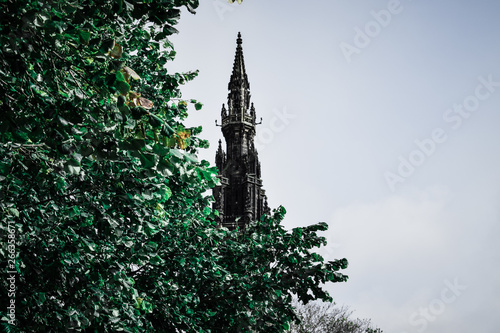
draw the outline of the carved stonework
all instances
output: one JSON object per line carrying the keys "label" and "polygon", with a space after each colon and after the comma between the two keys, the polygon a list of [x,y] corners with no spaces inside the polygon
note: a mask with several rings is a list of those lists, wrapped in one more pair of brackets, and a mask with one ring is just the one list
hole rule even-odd
{"label": "carved stonework", "polygon": [[250,221],[259,219],[262,215],[269,212],[265,192],[262,188],[260,165],[254,143],[256,121],[256,114],[254,105],[250,101],[250,87],[244,65],[241,34],[238,33],[236,52],[232,73],[228,87],[229,92],[228,96],[227,107],[223,104],[221,112],[222,122],[221,128],[226,144],[226,154],[223,150],[221,140],[216,155],[216,165],[219,170],[220,185],[214,188],[213,192],[215,201],[213,207],[219,211],[219,224],[233,230],[237,227],[244,228]]}

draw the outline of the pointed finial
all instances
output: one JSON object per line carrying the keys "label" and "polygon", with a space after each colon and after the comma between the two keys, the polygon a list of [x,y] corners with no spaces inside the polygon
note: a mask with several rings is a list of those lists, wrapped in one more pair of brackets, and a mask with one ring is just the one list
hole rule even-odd
{"label": "pointed finial", "polygon": [[222,104],[221,116],[224,117],[228,116],[227,115],[227,111],[225,107],[225,104]]}
{"label": "pointed finial", "polygon": [[242,33],[238,32],[237,44],[240,45],[242,44],[241,34]]}
{"label": "pointed finial", "polygon": [[222,142],[220,138],[218,142],[217,156],[222,155],[223,155],[222,144]]}

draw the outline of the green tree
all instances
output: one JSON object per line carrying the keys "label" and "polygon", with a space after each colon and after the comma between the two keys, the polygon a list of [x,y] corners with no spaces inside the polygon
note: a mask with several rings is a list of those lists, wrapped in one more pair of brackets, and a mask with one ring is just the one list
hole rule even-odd
{"label": "green tree", "polygon": [[383,331],[379,328],[374,328],[369,319],[364,319],[352,318],[352,311],[346,306],[339,307],[334,303],[323,303],[313,302],[305,305],[297,302],[295,304],[296,312],[300,322],[292,323],[288,332],[293,333],[382,333]]}
{"label": "green tree", "polygon": [[0,317],[5,331],[36,332],[82,331],[87,332],[218,332],[283,331],[295,317],[291,301],[294,293],[304,302],[314,299],[332,299],[319,285],[327,281],[340,282],[348,278],[337,271],[348,266],[345,259],[328,262],[310,250],[327,243],[316,232],[328,228],[324,223],[287,231],[280,224],[286,211],[280,207],[270,216],[264,216],[242,232],[219,228],[213,221],[212,198],[204,193],[217,183],[216,170],[205,161],[197,161],[197,149],[208,147],[208,142],[197,137],[202,127],[186,128],[182,123],[191,109],[200,110],[203,104],[191,99],[183,100],[178,86],[196,77],[197,72],[169,73],[166,66],[176,55],[168,37],[175,32],[182,5],[194,13],[198,0],[103,0],[69,1],[0,0],[0,188],[1,236],[0,261],[3,265]]}

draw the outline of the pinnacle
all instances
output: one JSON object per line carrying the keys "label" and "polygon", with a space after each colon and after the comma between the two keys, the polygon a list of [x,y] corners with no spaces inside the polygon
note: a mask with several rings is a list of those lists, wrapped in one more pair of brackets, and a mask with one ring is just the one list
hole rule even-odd
{"label": "pinnacle", "polygon": [[237,40],[237,44],[234,61],[232,74],[230,79],[229,90],[235,89],[239,89],[242,87],[249,88],[248,80],[246,74],[243,56],[241,33],[239,31]]}

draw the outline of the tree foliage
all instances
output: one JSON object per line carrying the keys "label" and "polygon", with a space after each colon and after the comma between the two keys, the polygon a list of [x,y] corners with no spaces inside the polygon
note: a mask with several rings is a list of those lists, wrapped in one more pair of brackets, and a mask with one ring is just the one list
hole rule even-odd
{"label": "tree foliage", "polygon": [[290,327],[289,333],[382,333],[383,331],[379,328],[374,328],[369,319],[357,319],[352,318],[352,311],[346,306],[339,307],[334,303],[322,303],[312,302],[305,305],[297,302],[295,306],[300,323],[292,323]]}
{"label": "tree foliage", "polygon": [[[188,128],[182,124],[191,109],[199,110],[203,105],[194,99],[183,100],[178,87],[196,76],[197,72],[169,73],[166,66],[176,55],[168,37],[175,32],[182,5],[194,13],[198,0],[149,1],[145,0],[104,0],[68,1],[0,0],[0,183],[1,239],[0,256],[5,276],[13,276],[13,280],[2,279],[0,317],[5,331],[34,332],[82,331],[87,332],[218,332],[283,331],[294,317],[291,299],[293,293],[305,302],[314,299],[332,299],[319,285],[327,281],[340,282],[348,278],[337,271],[348,266],[345,259],[328,262],[310,250],[327,243],[316,232],[327,228],[325,223],[287,231],[280,224],[286,211],[281,208],[255,222],[243,232],[219,228],[213,221],[215,212],[211,208],[211,197],[204,193],[218,182],[215,168],[197,158],[197,149],[208,147],[208,142],[197,137],[202,127]],[[14,312],[6,307],[12,299],[16,303]]]}

